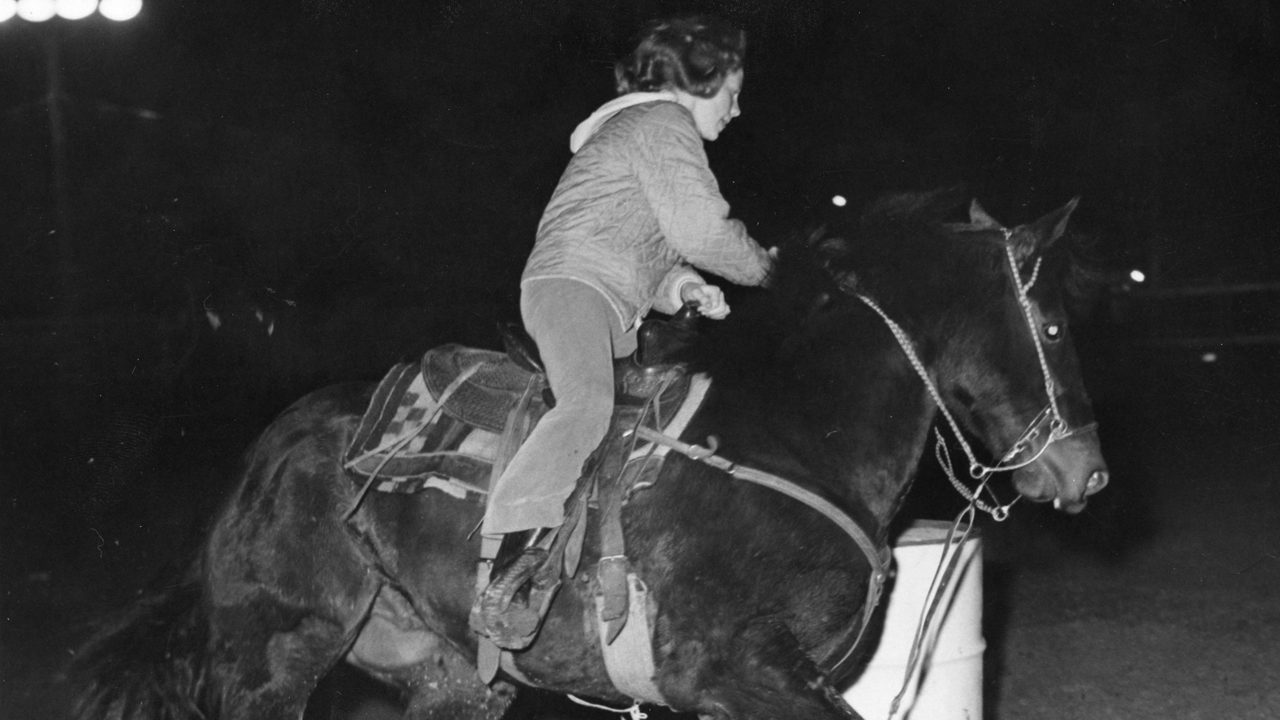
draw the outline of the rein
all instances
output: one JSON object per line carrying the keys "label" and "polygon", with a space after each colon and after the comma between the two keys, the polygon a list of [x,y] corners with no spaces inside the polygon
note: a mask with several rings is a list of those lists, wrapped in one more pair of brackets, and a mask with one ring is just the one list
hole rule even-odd
{"label": "rein", "polygon": [[[922,654],[926,632],[939,608],[939,604],[956,572],[964,543],[973,527],[975,510],[986,512],[997,522],[1007,519],[1010,508],[1020,496],[1004,505],[988,505],[978,498],[984,489],[994,499],[988,483],[993,473],[1021,468],[1036,462],[1053,442],[1093,429],[1096,422],[1072,430],[1062,417],[1057,402],[1056,386],[1047,361],[1028,293],[1038,277],[1043,257],[1037,258],[1029,280],[1023,284],[1010,240],[1013,231],[1002,228],[1005,239],[1004,247],[1013,286],[1036,351],[1048,400],[1046,405],[1033,419],[995,466],[989,466],[979,462],[951,413],[942,401],[940,392],[925,368],[904,330],[867,296],[858,293],[858,298],[882,318],[907,356],[970,461],[969,475],[979,482],[978,489],[971,491],[957,479],[941,430],[936,428],[935,455],[954,487],[969,503],[957,517],[945,541],[945,547],[919,619],[901,688],[892,701],[889,713],[891,717],[897,713]],[[1047,422],[1049,432],[1044,442],[1027,460],[1015,461],[1040,435]]]}

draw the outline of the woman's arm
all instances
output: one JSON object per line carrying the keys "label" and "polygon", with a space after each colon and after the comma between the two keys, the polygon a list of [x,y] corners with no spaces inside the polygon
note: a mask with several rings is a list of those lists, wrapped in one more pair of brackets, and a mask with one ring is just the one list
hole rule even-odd
{"label": "woman's arm", "polygon": [[720,193],[716,179],[710,169],[701,139],[687,110],[673,103],[660,103],[638,128],[639,156],[635,165],[636,175],[655,215],[666,242],[690,264],[743,285],[759,285],[764,281],[772,264],[769,254],[749,236],[743,223],[729,217],[729,206]]}

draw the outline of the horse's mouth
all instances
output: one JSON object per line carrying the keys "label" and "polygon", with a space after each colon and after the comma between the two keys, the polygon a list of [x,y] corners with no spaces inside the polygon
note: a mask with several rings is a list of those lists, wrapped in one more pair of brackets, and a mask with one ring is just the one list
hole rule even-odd
{"label": "horse's mouth", "polygon": [[1087,506],[1087,500],[1082,499],[1072,502],[1065,502],[1060,498],[1054,498],[1053,503],[1055,509],[1063,512],[1069,515],[1074,515],[1079,513]]}
{"label": "horse's mouth", "polygon": [[1054,492],[1052,488],[1047,488],[1043,490],[1019,490],[1019,494],[1025,499],[1038,504],[1045,504],[1052,503],[1055,510],[1063,512],[1069,515],[1079,514],[1087,505],[1087,499],[1083,496],[1074,498],[1062,496]]}
{"label": "horse's mouth", "polygon": [[[1024,498],[1039,503],[1052,502],[1055,509],[1070,515],[1079,514],[1086,506],[1088,497],[1102,490],[1109,483],[1109,474],[1099,455],[1088,454],[1084,459],[1090,461],[1084,464],[1085,470],[1079,470],[1080,462],[1068,463],[1066,467],[1052,461],[1059,458],[1051,458],[1049,462],[1039,462],[1015,472],[1014,479],[1015,487]],[[1067,471],[1072,467],[1077,468],[1075,472]]]}

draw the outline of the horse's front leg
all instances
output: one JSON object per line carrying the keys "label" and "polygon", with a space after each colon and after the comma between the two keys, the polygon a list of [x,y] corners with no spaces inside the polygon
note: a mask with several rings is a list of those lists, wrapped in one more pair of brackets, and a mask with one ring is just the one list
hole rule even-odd
{"label": "horse's front leg", "polygon": [[800,720],[862,720],[861,716],[843,700],[804,651],[789,629],[779,619],[761,618],[751,622],[737,634],[718,662],[703,664],[703,673],[714,668],[715,680],[699,682],[703,690],[696,703],[700,717],[717,720],[774,720],[781,718]]}

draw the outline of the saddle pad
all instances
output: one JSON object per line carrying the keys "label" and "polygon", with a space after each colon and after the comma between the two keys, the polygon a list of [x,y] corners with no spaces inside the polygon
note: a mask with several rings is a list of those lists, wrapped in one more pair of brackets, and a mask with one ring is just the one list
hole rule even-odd
{"label": "saddle pad", "polygon": [[378,385],[345,456],[344,468],[364,477],[377,476],[376,489],[383,492],[414,493],[432,486],[459,498],[481,499],[485,493],[491,468],[490,459],[478,454],[464,451],[466,441],[473,430],[470,426],[443,413],[436,413],[437,402],[428,391],[417,364],[402,363],[394,367]]}
{"label": "saddle pad", "polygon": [[448,344],[427,351],[422,360],[422,374],[433,397],[438,399],[448,385],[467,369],[479,365],[479,370],[457,389],[445,404],[444,413],[471,426],[497,433],[503,432],[509,411],[535,377],[532,373],[519,367],[502,352],[464,347],[457,344]]}

